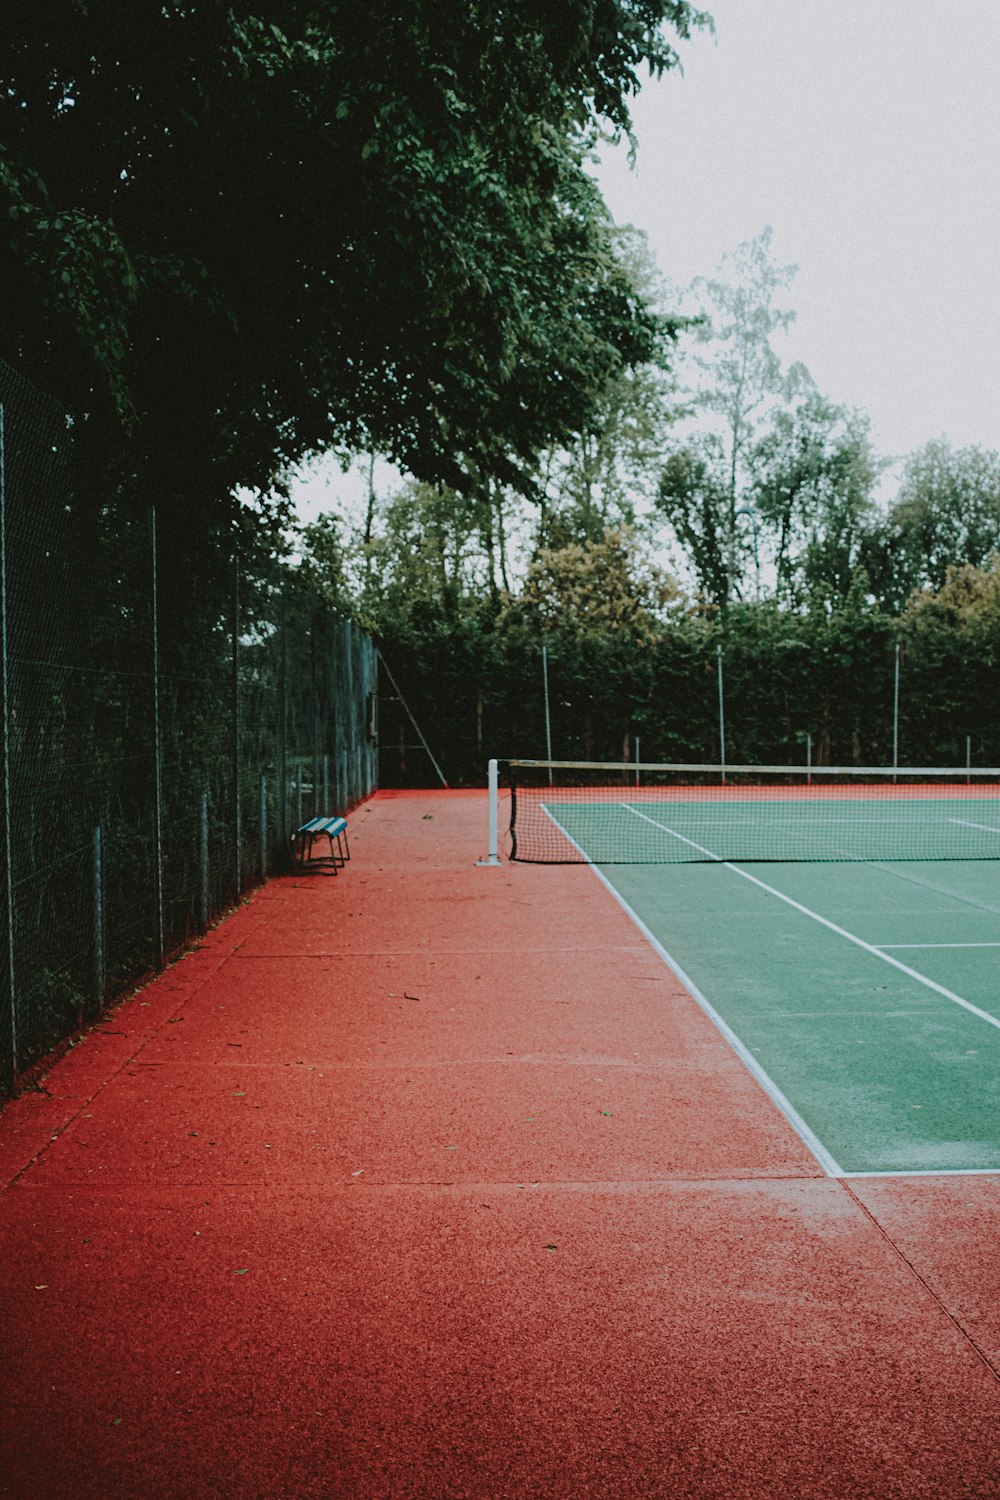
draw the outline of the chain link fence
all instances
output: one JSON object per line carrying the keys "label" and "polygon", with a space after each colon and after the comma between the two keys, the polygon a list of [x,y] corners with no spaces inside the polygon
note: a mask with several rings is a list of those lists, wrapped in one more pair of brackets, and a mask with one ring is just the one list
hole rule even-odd
{"label": "chain link fence", "polygon": [[9,1092],[19,1075],[198,933],[247,889],[288,863],[291,833],[315,813],[345,812],[373,790],[377,774],[374,716],[378,660],[372,641],[326,606],[256,533],[251,513],[213,538],[192,540],[185,517],[137,505],[128,489],[95,497],[80,480],[72,418],[0,361],[0,952],[0,1086]]}
{"label": "chain link fence", "polygon": [[[574,760],[729,763],[972,767],[1000,765],[1000,732],[995,711],[1000,647],[972,650],[956,629],[929,641],[903,638],[901,648],[886,621],[857,630],[848,641],[828,638],[818,629],[763,638],[695,629],[677,630],[643,647],[612,638],[572,645],[487,637],[383,641],[383,651],[406,695],[406,710],[385,686],[380,727],[380,786],[434,786],[439,773],[451,786],[484,785],[488,758],[548,758]],[[421,727],[430,755],[413,728]]]}

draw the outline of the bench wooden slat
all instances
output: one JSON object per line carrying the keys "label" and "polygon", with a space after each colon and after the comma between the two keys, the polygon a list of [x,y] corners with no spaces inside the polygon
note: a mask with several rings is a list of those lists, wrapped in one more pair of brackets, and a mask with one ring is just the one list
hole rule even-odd
{"label": "bench wooden slat", "polygon": [[330,817],[328,818],[315,818],[304,824],[296,831],[296,836],[311,834],[330,834],[335,835],[346,830],[347,825],[345,817]]}

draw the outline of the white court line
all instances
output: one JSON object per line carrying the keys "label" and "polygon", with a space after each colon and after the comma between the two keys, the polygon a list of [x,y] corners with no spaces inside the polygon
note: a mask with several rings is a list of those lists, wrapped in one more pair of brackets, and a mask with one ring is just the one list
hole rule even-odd
{"label": "white court line", "polygon": [[1000,1031],[1000,1020],[996,1017],[924,975],[830,920],[815,912],[731,862],[724,859],[690,839],[632,807],[634,815],[679,838],[712,860],[717,862],[821,925],[972,1014]]}
{"label": "white court line", "polygon": [[893,1177],[898,1178],[917,1178],[947,1176],[955,1177],[959,1176],[1000,1175],[1000,1168],[985,1167],[987,1168],[942,1168],[885,1170],[845,1171],[842,1176],[848,1179]]}
{"label": "white court line", "polygon": [[958,818],[950,818],[950,822],[975,829],[1000,834],[1000,827],[996,827]]}
{"label": "white court line", "polygon": [[970,942],[968,943],[915,943],[873,944],[874,947],[880,950],[922,949],[967,949],[1000,948],[1000,942]]}
{"label": "white court line", "polygon": [[542,808],[566,839],[576,848],[590,868],[728,1043],[809,1150],[827,1176],[840,1179],[844,1174],[838,1163],[769,1075],[690,977],[577,841],[569,834],[546,805],[541,803]]}

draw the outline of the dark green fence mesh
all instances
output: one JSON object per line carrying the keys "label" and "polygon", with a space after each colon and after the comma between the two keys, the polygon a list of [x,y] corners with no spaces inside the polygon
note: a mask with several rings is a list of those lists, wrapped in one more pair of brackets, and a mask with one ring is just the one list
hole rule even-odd
{"label": "dark green fence mesh", "polygon": [[375,647],[365,635],[331,612],[257,534],[250,514],[211,538],[192,538],[185,517],[144,508],[127,492],[96,495],[80,482],[73,424],[61,410],[0,361],[0,936],[0,1073],[4,1087],[124,989],[157,966],[253,883],[286,862],[292,828],[316,812],[344,812],[374,789],[377,767],[370,712],[377,674]]}
{"label": "dark green fence mesh", "polygon": [[[381,650],[449,785],[484,785],[487,759],[552,758],[612,762],[636,758],[652,762],[719,763],[724,733],[727,760],[750,764],[807,764],[884,765],[929,766],[1000,765],[1000,730],[996,710],[1000,639],[970,643],[955,629],[934,654],[921,638],[903,640],[898,672],[892,623],[881,616],[858,627],[846,640],[837,638],[837,623],[793,620],[786,637],[751,632],[749,616],[733,616],[725,633],[699,620],[666,631],[661,639],[641,645],[613,637],[581,642],[552,641],[544,658],[539,642],[456,630],[415,642],[386,635]],[[379,786],[434,786],[438,775],[390,681],[382,686]],[[718,644],[720,640],[723,692],[720,716]]]}

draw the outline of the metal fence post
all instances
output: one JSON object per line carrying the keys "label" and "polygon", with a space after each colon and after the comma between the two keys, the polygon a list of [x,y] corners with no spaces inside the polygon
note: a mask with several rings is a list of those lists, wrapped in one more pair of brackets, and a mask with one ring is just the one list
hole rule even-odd
{"label": "metal fence post", "polygon": [[341,623],[341,631],[344,667],[344,693],[343,718],[346,728],[345,746],[346,750],[344,800],[343,807],[338,811],[345,811],[354,799],[354,791],[357,781],[357,741],[355,720],[352,711],[354,688],[354,672],[352,626],[350,620],[344,619]]}
{"label": "metal fence post", "polygon": [[896,642],[895,650],[894,691],[893,706],[893,733],[892,738],[893,746],[892,763],[894,774],[898,767],[899,713],[900,669],[900,643]]}
{"label": "metal fence post", "polygon": [[718,706],[721,777],[722,785],[726,785],[726,754],[725,731],[724,692],[722,649],[721,644],[717,644],[716,652],[717,662]]}
{"label": "metal fence post", "polygon": [[102,832],[100,824],[94,827],[92,844],[93,894],[93,1015],[98,1015],[102,1009],[106,984],[104,937],[103,878]]}
{"label": "metal fence post", "polygon": [[267,825],[267,788],[266,775],[262,772],[259,778],[258,820],[259,824],[259,856],[260,872],[262,880],[266,878],[268,865]]}
{"label": "metal fence post", "polygon": [[201,933],[205,933],[208,927],[210,906],[209,883],[209,843],[208,820],[208,792],[203,792],[200,799],[199,813],[199,926]]}
{"label": "metal fence post", "polygon": [[278,663],[279,676],[278,693],[278,774],[277,797],[277,835],[283,852],[287,849],[289,840],[287,768],[287,633],[288,629],[287,602],[283,594],[281,603],[280,652]]}
{"label": "metal fence post", "polygon": [[17,1069],[18,1043],[16,999],[15,954],[10,746],[10,697],[8,621],[6,451],[4,406],[0,405],[0,755],[2,759],[2,776],[4,819],[3,826],[3,849],[5,894],[3,921],[7,958],[5,976],[8,1003],[0,1025],[8,1035],[3,1038],[2,1083],[7,1090],[12,1088]]}
{"label": "metal fence post", "polygon": [[233,799],[234,867],[235,881],[235,892],[238,899],[242,889],[242,829],[240,795],[240,715],[239,692],[239,653],[240,567],[238,546],[233,558],[231,670],[231,711]]}
{"label": "metal fence post", "polygon": [[150,596],[153,740],[153,789],[154,811],[156,930],[156,958],[158,967],[162,968],[165,958],[164,881],[162,835],[162,757],[160,725],[158,603],[157,513],[154,505],[149,513],[151,580]]}
{"label": "metal fence post", "polygon": [[[548,761],[552,762],[552,746],[548,662],[547,644],[543,643],[542,648],[543,688],[544,712],[546,743],[546,757]],[[550,765],[548,776],[550,786],[553,781],[553,773]]]}

